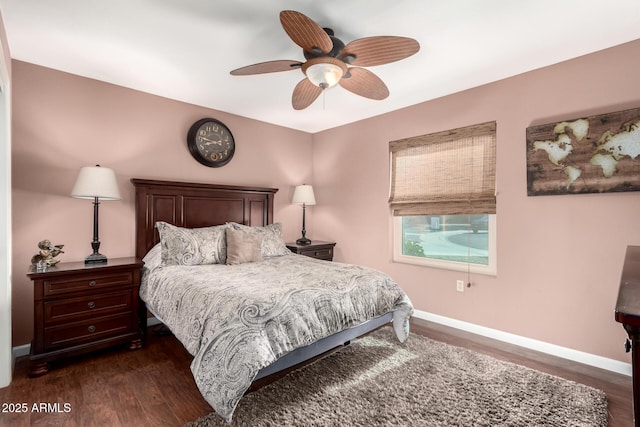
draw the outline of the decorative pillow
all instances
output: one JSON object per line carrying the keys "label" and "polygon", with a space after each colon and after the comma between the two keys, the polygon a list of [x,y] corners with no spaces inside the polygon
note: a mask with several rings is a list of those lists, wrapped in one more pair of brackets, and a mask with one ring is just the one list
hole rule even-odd
{"label": "decorative pillow", "polygon": [[226,263],[229,265],[260,261],[263,259],[261,249],[263,240],[263,236],[257,233],[253,233],[246,230],[237,230],[231,227],[226,229],[227,252]]}
{"label": "decorative pillow", "polygon": [[157,222],[156,225],[160,235],[160,241],[162,248],[162,265],[191,265],[214,264],[224,264],[226,259],[226,252],[225,229],[229,227],[225,225],[190,229],[179,227],[163,222]]}
{"label": "decorative pillow", "polygon": [[251,233],[261,235],[263,239],[261,251],[263,257],[279,256],[292,254],[291,253],[285,244],[282,235],[282,227],[281,223],[275,223],[262,227],[252,226],[248,226],[236,223],[227,223],[236,230],[242,230]]}

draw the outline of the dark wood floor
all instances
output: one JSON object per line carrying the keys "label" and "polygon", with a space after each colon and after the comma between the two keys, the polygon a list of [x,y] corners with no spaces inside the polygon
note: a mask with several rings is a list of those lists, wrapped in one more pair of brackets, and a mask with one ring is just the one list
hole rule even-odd
{"label": "dark wood floor", "polygon": [[[171,335],[157,335],[151,332],[147,344],[142,350],[134,351],[116,349],[55,364],[47,375],[32,379],[28,378],[26,357],[17,361],[13,381],[10,386],[0,390],[0,426],[57,425],[80,426],[178,426],[211,412],[211,408],[202,398],[192,378],[189,368],[191,357]],[[582,365],[453,329],[416,320],[412,326],[412,332],[455,345],[464,347],[604,390],[609,400],[609,427],[632,427],[631,379],[625,376]],[[21,407],[14,404],[27,405],[26,412],[14,412]]]}

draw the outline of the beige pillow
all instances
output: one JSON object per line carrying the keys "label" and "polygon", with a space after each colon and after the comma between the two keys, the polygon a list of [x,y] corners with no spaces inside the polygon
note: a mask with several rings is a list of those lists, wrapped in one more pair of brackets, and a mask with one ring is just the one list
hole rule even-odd
{"label": "beige pillow", "polygon": [[257,226],[248,226],[232,222],[226,224],[228,225],[236,230],[242,230],[254,234],[262,235],[262,247],[261,249],[263,257],[290,255],[291,251],[285,245],[282,235],[282,225],[279,223],[274,223],[263,227]]}
{"label": "beige pillow", "polygon": [[263,259],[261,250],[262,246],[263,236],[260,234],[254,233],[244,230],[237,230],[230,227],[225,230],[226,234],[227,251],[226,264],[230,265],[243,263],[260,261]]}

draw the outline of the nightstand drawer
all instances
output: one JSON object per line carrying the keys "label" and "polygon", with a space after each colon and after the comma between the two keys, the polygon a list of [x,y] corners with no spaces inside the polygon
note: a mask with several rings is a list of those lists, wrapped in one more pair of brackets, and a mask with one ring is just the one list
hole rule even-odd
{"label": "nightstand drawer", "polygon": [[93,319],[87,321],[45,328],[44,339],[44,347],[47,351],[59,348],[65,348],[84,343],[88,343],[107,338],[124,334],[130,332],[135,332],[135,326],[132,321],[133,317],[131,313],[122,314]]}
{"label": "nightstand drawer", "polygon": [[319,259],[332,260],[333,256],[333,248],[329,247],[330,248],[325,248],[306,250],[300,250],[299,254]]}
{"label": "nightstand drawer", "polygon": [[312,243],[308,245],[301,245],[297,243],[287,243],[286,246],[289,250],[297,254],[306,256],[322,260],[332,261],[333,259],[335,242],[316,241],[312,241]]}
{"label": "nightstand drawer", "polygon": [[64,278],[44,280],[44,296],[48,297],[67,294],[77,292],[83,292],[100,289],[133,284],[133,273],[129,270],[128,272],[110,273],[83,275],[79,275],[73,278]]}
{"label": "nightstand drawer", "polygon": [[57,324],[76,321],[108,315],[129,312],[132,310],[133,292],[131,288],[127,290],[100,294],[87,297],[81,297],[50,301],[44,303],[44,319],[45,325]]}

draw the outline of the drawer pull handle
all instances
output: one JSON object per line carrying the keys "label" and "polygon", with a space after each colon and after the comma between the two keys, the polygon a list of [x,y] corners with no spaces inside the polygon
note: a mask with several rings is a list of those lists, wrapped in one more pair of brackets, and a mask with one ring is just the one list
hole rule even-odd
{"label": "drawer pull handle", "polygon": [[90,325],[88,328],[88,331],[91,333],[95,332],[96,329],[94,325]]}
{"label": "drawer pull handle", "polygon": [[89,309],[91,309],[95,308],[95,302],[92,301],[87,304]]}
{"label": "drawer pull handle", "polygon": [[89,286],[92,287],[96,285],[96,281],[95,280],[92,280],[89,282]]}

